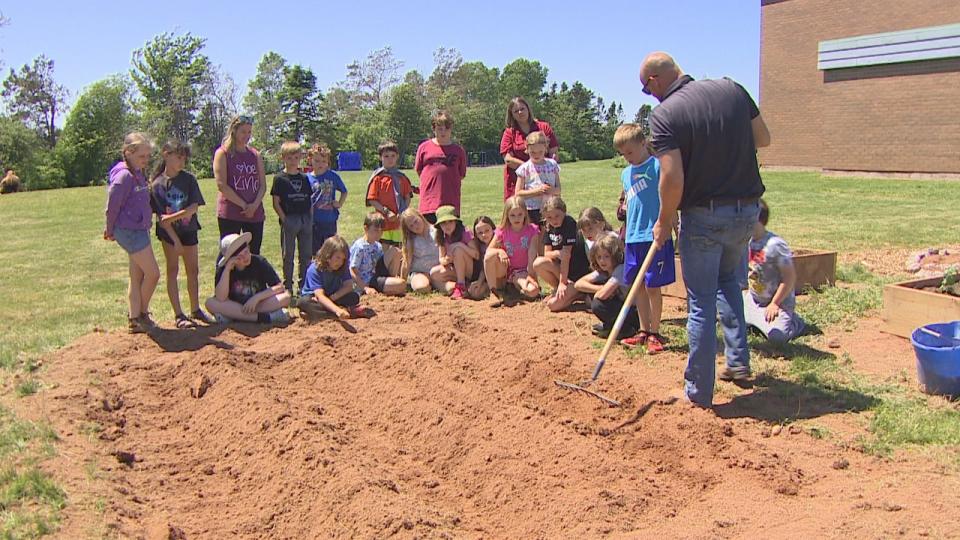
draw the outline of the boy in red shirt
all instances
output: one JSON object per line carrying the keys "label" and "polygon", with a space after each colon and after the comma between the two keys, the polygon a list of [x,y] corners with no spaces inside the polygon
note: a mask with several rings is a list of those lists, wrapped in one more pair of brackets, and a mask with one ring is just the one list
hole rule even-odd
{"label": "boy in red shirt", "polygon": [[391,141],[387,141],[378,146],[378,151],[382,166],[374,171],[368,182],[366,200],[366,204],[372,207],[384,217],[383,235],[379,242],[387,244],[399,245],[402,240],[401,236],[399,215],[408,207],[413,194],[413,190],[410,180],[397,167],[399,152],[397,145]]}

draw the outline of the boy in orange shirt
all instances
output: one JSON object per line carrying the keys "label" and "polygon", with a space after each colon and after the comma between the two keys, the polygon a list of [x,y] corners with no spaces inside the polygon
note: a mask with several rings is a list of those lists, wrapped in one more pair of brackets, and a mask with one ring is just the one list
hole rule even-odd
{"label": "boy in orange shirt", "polygon": [[378,148],[382,166],[374,171],[368,182],[366,200],[366,204],[373,207],[376,211],[384,217],[383,235],[379,242],[386,244],[399,245],[402,240],[401,236],[399,215],[408,207],[413,194],[413,190],[410,180],[397,167],[399,152],[397,145],[390,140],[381,144]]}

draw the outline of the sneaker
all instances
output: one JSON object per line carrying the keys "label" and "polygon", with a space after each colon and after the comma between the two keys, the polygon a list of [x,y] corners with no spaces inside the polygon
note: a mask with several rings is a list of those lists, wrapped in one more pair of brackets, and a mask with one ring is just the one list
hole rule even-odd
{"label": "sneaker", "polygon": [[465,298],[466,294],[465,286],[461,283],[457,283],[454,288],[451,294],[451,298],[456,300],[460,300]]}
{"label": "sneaker", "polygon": [[231,323],[232,319],[229,318],[222,314],[217,313],[216,315],[215,313],[215,320],[217,324],[222,325],[227,325]]}
{"label": "sneaker", "polygon": [[628,348],[634,348],[645,345],[650,334],[644,331],[641,331],[635,335],[624,339],[620,340],[620,344]]}
{"label": "sneaker", "polygon": [[208,325],[212,324],[216,321],[212,318],[201,309],[197,309],[190,314],[191,318],[198,322]]}
{"label": "sneaker", "polygon": [[718,372],[718,379],[722,381],[732,382],[745,381],[751,377],[751,373],[750,369],[745,367],[733,368],[729,366],[725,366]]}
{"label": "sneaker", "polygon": [[647,353],[652,355],[664,351],[663,337],[656,333],[652,333],[648,335],[646,342]]}
{"label": "sneaker", "polygon": [[371,318],[373,314],[372,310],[366,307],[358,305],[347,308],[351,318]]}
{"label": "sneaker", "polygon": [[604,331],[603,323],[596,323],[591,327],[591,331],[593,335],[597,335],[597,336],[602,332]]}
{"label": "sneaker", "polygon": [[290,317],[286,310],[281,308],[272,312],[269,314],[270,322],[273,324],[284,324],[290,322]]}

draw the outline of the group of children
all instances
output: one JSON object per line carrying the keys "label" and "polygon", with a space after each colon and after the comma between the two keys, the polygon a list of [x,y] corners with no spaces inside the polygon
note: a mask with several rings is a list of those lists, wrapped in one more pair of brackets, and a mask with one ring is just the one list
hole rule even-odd
{"label": "group of children", "polygon": [[[567,310],[577,301],[587,302],[600,322],[592,328],[599,337],[608,337],[648,251],[653,248],[653,227],[659,213],[659,161],[648,152],[643,129],[634,123],[618,127],[613,144],[629,163],[621,175],[621,232],[615,232],[598,208],[586,208],[574,220],[561,196],[560,166],[546,155],[548,142],[539,130],[526,138],[530,160],[517,168],[516,194],[505,201],[499,223],[480,215],[467,228],[454,205],[442,205],[426,216],[409,204],[417,189],[397,166],[400,150],[391,142],[377,148],[382,165],[369,177],[365,200],[372,211],[363,218],[363,235],[350,244],[337,233],[338,214],[348,195],[343,181],[330,167],[330,149],[316,144],[305,154],[313,170],[307,175],[299,168],[304,155],[298,142],[284,142],[280,151],[284,169],[275,175],[270,193],[281,227],[282,281],[264,257],[250,252],[251,233],[229,234],[222,238],[216,270],[214,296],[204,304],[218,321],[285,322],[294,297],[301,314],[309,318],[335,317],[341,319],[372,316],[372,311],[360,305],[365,294],[399,295],[436,290],[456,299],[489,299],[493,307],[541,297],[541,283],[552,289],[543,301],[551,311]],[[214,321],[199,307],[197,259],[198,206],[205,204],[195,177],[182,169],[191,153],[188,146],[173,141],[162,148],[163,161],[149,184],[150,200],[167,263],[167,290],[180,329]],[[749,287],[745,294],[749,322],[777,341],[792,338],[802,330],[803,322],[793,311],[794,276],[789,247],[764,227],[769,211],[764,211],[750,247]],[[663,350],[664,340],[659,331],[662,308],[660,288],[675,281],[674,248],[669,240],[654,256],[617,338],[628,347],[645,347],[650,354]],[[189,317],[181,310],[177,280],[179,258],[185,262],[190,303]],[[299,262],[296,290],[294,286],[295,257]]]}

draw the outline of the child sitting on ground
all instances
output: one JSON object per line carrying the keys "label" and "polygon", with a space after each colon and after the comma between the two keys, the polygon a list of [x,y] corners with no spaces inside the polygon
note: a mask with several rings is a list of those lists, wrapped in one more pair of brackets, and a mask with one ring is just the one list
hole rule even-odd
{"label": "child sitting on ground", "polygon": [[369,311],[359,306],[360,300],[359,294],[354,289],[354,283],[347,264],[350,252],[348,244],[340,237],[336,235],[326,239],[307,270],[305,280],[297,306],[303,314],[316,318],[331,314],[340,319],[365,317],[369,315]]}
{"label": "child sitting on ground", "polygon": [[748,277],[749,289],[743,292],[745,313],[747,324],[756,328],[772,343],[784,343],[799,335],[805,327],[805,323],[795,311],[795,299],[796,271],[793,264],[791,250],[782,238],[766,229],[769,217],[769,208],[761,198],[759,220],[755,223],[749,247],[749,268]]}
{"label": "child sitting on ground", "polygon": [[505,284],[513,284],[526,298],[538,298],[540,291],[539,285],[533,269],[533,263],[537,256],[537,238],[539,234],[539,228],[530,222],[529,216],[522,200],[516,196],[506,199],[500,225],[496,230],[484,258],[484,271],[491,294],[491,307],[498,307],[503,305],[506,298]]}
{"label": "child sitting on ground", "polygon": [[443,285],[443,289],[454,299],[463,299],[467,294],[467,279],[473,276],[475,267],[479,266],[478,259],[480,255],[479,249],[474,245],[472,233],[465,228],[452,205],[445,205],[437,208],[435,213],[436,225],[436,242],[439,248],[440,264],[431,269],[431,280]]}
{"label": "child sitting on ground", "polygon": [[289,293],[283,286],[273,267],[261,255],[253,255],[248,247],[253,236],[249,231],[241,234],[228,234],[221,239],[220,258],[217,262],[217,268],[215,276],[215,295],[207,300],[206,307],[215,316],[218,323],[227,324],[234,320],[250,322],[281,324],[289,321],[289,316],[285,309],[290,303],[291,298]]}
{"label": "child sitting on ground", "polygon": [[410,181],[397,167],[399,156],[399,150],[396,144],[390,140],[381,144],[378,148],[382,166],[374,171],[368,182],[366,200],[367,206],[371,206],[385,219],[381,243],[398,247],[402,240],[400,228],[400,216],[409,206],[413,191]]}
{"label": "child sitting on ground", "polygon": [[476,299],[482,299],[488,295],[489,291],[483,269],[483,262],[488,247],[493,238],[496,226],[492,219],[484,214],[476,218],[473,225],[473,238],[469,244],[471,248],[476,249],[478,253],[477,261],[472,274],[469,278],[468,292],[469,298]]}
{"label": "child sitting on ground", "polygon": [[577,221],[566,213],[566,203],[558,196],[550,196],[543,206],[543,215],[545,223],[544,244],[544,255],[535,259],[533,267],[537,277],[553,287],[553,293],[544,300],[550,310],[556,312],[567,308],[582,295],[573,287],[575,280],[570,277],[570,269],[572,253],[577,241],[578,232]]}
{"label": "child sitting on ground", "polygon": [[[593,272],[579,279],[575,284],[575,288],[582,293],[593,296],[591,303],[592,312],[601,322],[601,327],[594,333],[599,337],[604,338],[608,337],[622,308],[632,284],[624,279],[623,248],[617,235],[604,235],[596,241],[590,251],[590,261]],[[617,338],[622,339],[634,335],[639,327],[640,323],[636,309],[631,306]]]}
{"label": "child sitting on ground", "polygon": [[431,270],[441,263],[436,241],[436,230],[424,217],[419,211],[411,207],[406,209],[400,216],[400,220],[402,236],[402,259],[400,276],[405,277],[412,291],[418,293],[430,292],[432,286],[441,291],[443,284],[442,280],[431,281]]}
{"label": "child sitting on ground", "polygon": [[[624,277],[628,284],[632,284],[649,250],[653,249],[653,227],[659,216],[660,202],[658,189],[660,173],[659,161],[649,153],[642,127],[637,124],[624,124],[617,128],[614,137],[614,145],[630,165],[624,169],[621,175],[621,186],[625,194],[627,206],[625,242],[625,272]],[[675,281],[674,249],[672,239],[668,239],[664,245],[654,254],[652,262],[642,279],[635,301],[641,324],[641,332],[634,337],[623,340],[622,344],[628,347],[646,346],[648,354],[654,354],[663,350],[663,337],[658,333],[662,311],[662,296],[660,288]]]}
{"label": "child sitting on ground", "polygon": [[395,277],[399,272],[399,252],[394,246],[388,246],[385,250],[379,242],[384,224],[384,217],[377,213],[369,213],[363,221],[364,234],[354,242],[350,249],[350,257],[349,270],[355,284],[355,290],[358,294],[378,292],[389,295],[400,296],[404,294],[406,290],[405,280]]}
{"label": "child sitting on ground", "polygon": [[578,280],[592,271],[589,256],[590,250],[595,242],[605,236],[619,237],[612,228],[601,211],[595,207],[588,207],[581,212],[577,221],[578,231],[577,238],[572,250],[569,274],[569,278],[574,284]]}

